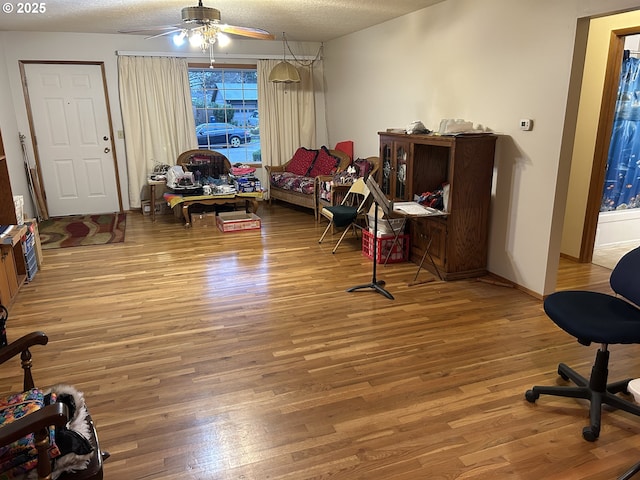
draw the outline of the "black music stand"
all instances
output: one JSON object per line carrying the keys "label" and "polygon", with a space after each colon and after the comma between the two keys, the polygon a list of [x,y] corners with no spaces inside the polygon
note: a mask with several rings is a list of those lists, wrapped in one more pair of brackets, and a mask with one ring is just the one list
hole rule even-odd
{"label": "black music stand", "polygon": [[367,288],[370,288],[390,299],[394,301],[394,297],[382,286],[386,283],[381,280],[376,280],[377,254],[378,205],[382,208],[383,212],[386,216],[390,215],[393,209],[393,205],[391,201],[387,199],[383,192],[373,178],[369,177],[365,182],[374,198],[374,209],[375,207],[374,220],[373,247],[373,262],[372,279],[370,283],[349,288],[346,292],[351,292]]}

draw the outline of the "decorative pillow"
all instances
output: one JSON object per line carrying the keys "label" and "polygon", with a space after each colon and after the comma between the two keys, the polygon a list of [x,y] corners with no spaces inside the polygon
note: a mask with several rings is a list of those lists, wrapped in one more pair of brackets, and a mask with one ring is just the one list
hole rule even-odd
{"label": "decorative pillow", "polygon": [[320,175],[332,175],[336,170],[340,162],[340,158],[333,156],[325,146],[322,146],[307,176],[312,177],[316,177]]}
{"label": "decorative pillow", "polygon": [[307,176],[307,175],[318,155],[318,150],[311,150],[301,146],[295,153],[293,157],[286,167],[285,171],[296,174],[296,175]]}

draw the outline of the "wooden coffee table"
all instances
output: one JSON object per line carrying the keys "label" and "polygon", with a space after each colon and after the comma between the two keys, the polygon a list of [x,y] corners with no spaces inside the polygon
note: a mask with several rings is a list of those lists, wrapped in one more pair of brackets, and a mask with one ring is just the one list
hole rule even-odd
{"label": "wooden coffee table", "polygon": [[189,228],[191,225],[189,213],[189,207],[194,204],[207,205],[218,205],[229,204],[240,205],[244,204],[246,211],[250,213],[256,213],[259,205],[257,200],[261,200],[264,192],[239,193],[226,195],[205,195],[191,196],[169,193],[165,193],[164,197],[172,209],[180,205],[182,210],[182,214],[185,220],[185,228]]}

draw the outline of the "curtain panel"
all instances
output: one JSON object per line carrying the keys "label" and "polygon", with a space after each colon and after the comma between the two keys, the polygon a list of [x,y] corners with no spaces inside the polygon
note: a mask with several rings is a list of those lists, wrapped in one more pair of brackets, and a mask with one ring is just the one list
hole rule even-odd
{"label": "curtain panel", "polygon": [[316,148],[316,113],[314,75],[313,65],[307,66],[296,65],[301,77],[301,82],[288,84],[268,82],[270,70],[281,60],[259,60],[257,65],[258,79],[258,97],[260,116],[260,128],[262,161],[263,165],[280,165],[287,162],[299,147]]}
{"label": "curtain panel", "polygon": [[197,148],[197,143],[188,72],[188,61],[183,58],[126,56],[119,56],[118,61],[119,89],[125,137],[130,204],[132,208],[141,208],[142,193],[147,185],[147,177],[157,164],[175,165],[178,154],[187,150]]}

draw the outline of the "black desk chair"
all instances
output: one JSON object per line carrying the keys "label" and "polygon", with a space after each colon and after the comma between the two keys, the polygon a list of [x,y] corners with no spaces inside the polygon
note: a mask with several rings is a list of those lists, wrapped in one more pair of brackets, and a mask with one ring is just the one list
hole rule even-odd
{"label": "black desk chair", "polygon": [[590,425],[583,428],[583,438],[588,441],[595,441],[600,434],[602,404],[607,404],[615,408],[640,416],[640,406],[615,394],[622,392],[628,393],[627,388],[630,378],[607,385],[609,352],[608,344],[640,344],[640,297],[640,247],[628,253],[620,259],[610,276],[610,286],[618,296],[586,291],[561,291],[550,295],[544,302],[544,309],[547,314],[558,326],[577,339],[579,343],[589,346],[592,342],[602,344],[597,352],[590,378],[586,379],[563,363],[558,365],[558,374],[565,380],[570,380],[578,386],[535,386],[525,394],[526,399],[533,404],[542,394],[585,399],[590,400]]}
{"label": "black desk chair", "polygon": [[630,469],[617,479],[618,480],[627,480],[633,477],[636,473],[640,472],[640,461],[630,468]]}

